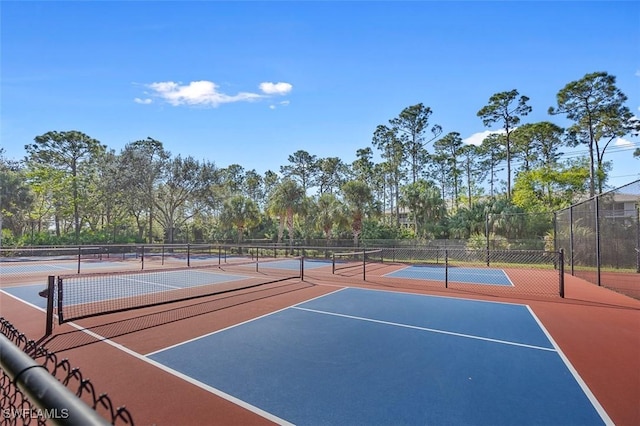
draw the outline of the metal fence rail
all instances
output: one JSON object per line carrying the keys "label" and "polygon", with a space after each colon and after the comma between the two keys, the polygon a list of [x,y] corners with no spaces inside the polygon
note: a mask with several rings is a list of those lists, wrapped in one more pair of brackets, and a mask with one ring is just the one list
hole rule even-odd
{"label": "metal fence rail", "polygon": [[57,424],[64,425],[99,425],[104,424],[133,425],[133,419],[126,407],[115,407],[107,394],[98,394],[90,381],[83,377],[79,369],[73,368],[66,359],[59,360],[56,354],[28,339],[4,318],[0,317],[0,383],[2,387],[0,402],[0,424],[5,425]]}

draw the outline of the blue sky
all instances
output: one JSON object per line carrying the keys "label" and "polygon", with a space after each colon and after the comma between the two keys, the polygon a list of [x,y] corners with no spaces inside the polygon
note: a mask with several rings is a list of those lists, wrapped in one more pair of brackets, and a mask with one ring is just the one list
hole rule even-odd
{"label": "blue sky", "polygon": [[[431,124],[441,124],[444,134],[455,130],[469,141],[480,140],[477,134],[488,130],[476,115],[493,93],[515,89],[529,97],[533,110],[522,123],[548,120],[566,126],[562,117],[549,117],[547,111],[564,85],[597,70],[616,75],[618,87],[629,97],[627,107],[640,116],[640,2],[464,2],[460,1],[368,2],[305,2],[129,1],[65,2],[1,1],[1,144],[9,158],[20,159],[25,155],[24,145],[49,130],[80,130],[119,152],[126,143],[152,136],[173,154],[211,160],[220,168],[236,163],[247,169],[278,171],[293,151],[304,150],[319,157],[338,156],[348,163],[354,160],[357,149],[369,146],[376,125],[385,124],[407,106],[422,103],[432,108]],[[638,138],[627,137],[611,147],[605,158],[613,162],[611,185],[619,185],[640,178],[640,160],[632,158],[633,149],[640,146]]]}

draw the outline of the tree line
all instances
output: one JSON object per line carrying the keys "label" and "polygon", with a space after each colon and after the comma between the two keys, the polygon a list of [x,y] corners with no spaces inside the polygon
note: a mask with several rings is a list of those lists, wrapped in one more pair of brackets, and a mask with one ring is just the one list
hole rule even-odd
{"label": "tree line", "polygon": [[[476,115],[492,131],[478,146],[465,144],[457,131],[443,132],[442,126],[430,122],[433,110],[421,103],[407,107],[373,131],[371,145],[356,150],[356,159],[350,164],[337,157],[320,158],[304,150],[295,151],[278,171],[259,173],[236,163],[220,169],[214,162],[170,154],[159,140],[151,138],[128,143],[119,153],[80,131],[51,131],[35,137],[34,142],[25,146],[27,156],[21,161],[8,160],[0,150],[0,223],[3,245],[147,242],[208,242],[254,238],[280,242],[286,240],[352,238],[356,246],[360,238],[468,239],[484,233],[488,217],[498,218],[491,228],[506,234],[509,227],[521,229],[518,236],[536,238],[550,229],[550,222],[528,219],[566,207],[579,197],[592,196],[605,190],[609,165],[604,155],[615,138],[639,134],[640,124],[625,104],[627,97],[615,86],[615,77],[605,72],[594,72],[568,84],[556,94],[557,104],[547,109],[550,116],[563,115],[572,123],[566,129],[550,121],[521,123],[532,110],[527,97],[514,90],[493,94]],[[587,155],[572,158],[561,153],[563,147],[585,146]],[[496,176],[506,168],[506,179],[500,182]],[[639,148],[632,154],[640,157]],[[373,161],[376,153],[381,161]]]}

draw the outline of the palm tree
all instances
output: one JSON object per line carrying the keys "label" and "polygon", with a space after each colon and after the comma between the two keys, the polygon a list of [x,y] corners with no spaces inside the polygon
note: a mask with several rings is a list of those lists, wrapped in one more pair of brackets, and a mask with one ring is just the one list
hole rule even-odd
{"label": "palm tree", "polygon": [[282,235],[282,229],[286,220],[288,226],[290,245],[293,248],[294,230],[294,218],[295,214],[304,214],[306,205],[305,200],[305,192],[303,188],[290,178],[285,178],[275,189],[271,196],[269,203],[269,211],[273,214],[280,216],[280,226],[278,240],[280,243]]}
{"label": "palm tree", "polygon": [[354,240],[354,245],[358,247],[358,238],[362,231],[362,222],[366,206],[373,201],[371,189],[362,181],[353,180],[345,183],[342,187],[343,196],[351,215],[351,223]]}
{"label": "palm tree", "polygon": [[257,205],[253,200],[239,195],[231,197],[225,204],[221,216],[222,223],[235,227],[237,231],[237,242],[241,243],[243,234],[246,229],[256,226],[260,220],[260,213]]}
{"label": "palm tree", "polygon": [[316,224],[317,228],[324,233],[328,243],[332,237],[332,233],[334,225],[343,226],[341,225],[346,225],[347,218],[343,213],[343,206],[334,194],[330,193],[323,193],[318,199],[316,203],[317,216],[316,217]]}

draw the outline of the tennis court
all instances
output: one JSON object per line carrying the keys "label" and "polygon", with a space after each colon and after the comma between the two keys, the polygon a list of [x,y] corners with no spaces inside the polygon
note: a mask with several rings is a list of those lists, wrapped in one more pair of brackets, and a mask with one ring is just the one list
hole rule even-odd
{"label": "tennis court", "polygon": [[411,265],[384,275],[385,277],[396,278],[403,278],[421,280],[430,280],[445,281],[445,274],[448,274],[448,280],[454,282],[485,285],[513,286],[513,284],[504,270],[499,269],[461,267],[446,267],[443,265]]}
{"label": "tennis court", "polygon": [[[271,258],[249,263],[233,262],[219,266],[61,275],[56,284],[56,315],[66,315],[45,342],[48,347],[84,362],[93,377],[110,384],[109,393],[126,405],[142,424],[199,424],[214,422],[224,424],[352,424],[607,425],[638,416],[627,411],[639,390],[630,374],[634,327],[605,328],[604,321],[632,324],[640,309],[640,305],[630,301],[627,309],[619,300],[602,305],[600,316],[589,306],[567,300],[491,300],[434,294],[434,287],[419,289],[423,280],[444,281],[444,268],[434,265],[407,265],[353,262],[355,268],[370,268],[371,276],[333,274],[331,259]],[[17,321],[38,316],[41,333],[48,300],[38,294],[47,286],[37,281],[1,288],[4,312],[20,312]],[[510,269],[448,266],[448,280],[488,288],[508,288],[533,272]],[[570,280],[570,295],[576,297],[582,289],[580,280]],[[584,293],[578,299],[592,299]],[[436,292],[457,291],[443,288]]]}
{"label": "tennis court", "polygon": [[529,309],[520,305],[385,292],[352,288],[338,291],[218,332],[150,353],[145,355],[165,367],[189,377],[190,381],[239,402],[248,409],[282,424],[473,424],[511,425],[516,424],[569,424],[590,425],[605,424],[610,421],[591,393]]}

